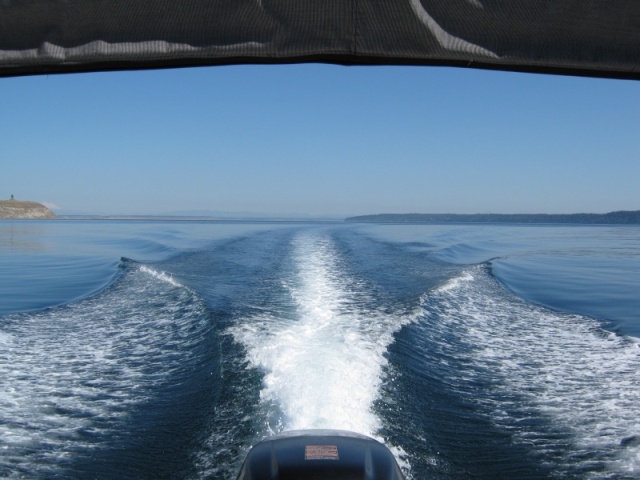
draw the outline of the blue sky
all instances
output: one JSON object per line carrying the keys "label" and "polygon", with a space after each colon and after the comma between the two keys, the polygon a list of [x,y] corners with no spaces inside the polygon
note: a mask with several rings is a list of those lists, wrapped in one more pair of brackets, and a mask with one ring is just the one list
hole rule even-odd
{"label": "blue sky", "polygon": [[51,205],[56,213],[141,214],[206,211],[253,214],[333,216],[388,212],[459,213],[569,213],[640,209],[640,82],[431,67],[343,67],[327,65],[244,66],[43,76],[0,79],[0,197],[34,200]]}

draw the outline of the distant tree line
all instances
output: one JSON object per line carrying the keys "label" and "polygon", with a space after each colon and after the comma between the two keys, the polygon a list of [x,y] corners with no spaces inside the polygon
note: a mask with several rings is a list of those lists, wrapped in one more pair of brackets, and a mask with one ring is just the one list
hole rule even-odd
{"label": "distant tree line", "polygon": [[591,214],[587,213],[573,214],[421,214],[417,213],[403,214],[377,214],[349,217],[344,220],[348,222],[369,223],[480,223],[501,224],[505,223],[512,224],[556,224],[560,223],[577,224],[640,224],[640,210],[635,211],[618,211],[602,214]]}

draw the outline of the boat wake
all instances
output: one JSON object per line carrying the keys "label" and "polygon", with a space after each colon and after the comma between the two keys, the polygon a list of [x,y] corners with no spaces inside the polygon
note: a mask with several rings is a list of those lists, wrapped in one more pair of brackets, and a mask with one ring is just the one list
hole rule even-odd
{"label": "boat wake", "polygon": [[129,441],[121,436],[134,421],[138,411],[149,405],[161,389],[171,389],[198,359],[210,325],[207,311],[194,293],[161,273],[142,265],[128,265],[124,274],[117,282],[98,295],[74,304],[30,314],[9,315],[3,318],[0,357],[0,376],[3,384],[0,395],[0,441],[2,448],[0,459],[0,477],[8,478],[65,476],[65,467],[81,469],[67,472],[70,477],[82,476],[81,463],[95,461],[104,447],[126,446]]}
{"label": "boat wake", "polygon": [[271,413],[267,419],[266,434],[313,428],[350,430],[378,438],[382,422],[374,412],[374,403],[379,395],[387,361],[385,354],[397,331],[404,325],[415,320],[417,315],[391,313],[375,307],[375,298],[365,283],[348,275],[330,237],[302,234],[294,238],[290,276],[281,281],[279,310],[268,309],[236,323],[229,331],[235,339],[244,346],[251,366],[264,372],[261,400]]}
{"label": "boat wake", "polygon": [[[425,296],[423,304],[427,329],[439,345],[458,345],[441,352],[455,365],[450,380],[461,393],[466,390],[470,401],[496,426],[509,434],[543,464],[549,464],[558,476],[571,475],[583,478],[632,478],[640,468],[640,418],[637,414],[640,409],[640,340],[604,331],[597,321],[584,316],[560,313],[527,303],[507,293],[490,274],[487,266],[477,266]],[[483,389],[468,390],[468,385],[484,385]]]}

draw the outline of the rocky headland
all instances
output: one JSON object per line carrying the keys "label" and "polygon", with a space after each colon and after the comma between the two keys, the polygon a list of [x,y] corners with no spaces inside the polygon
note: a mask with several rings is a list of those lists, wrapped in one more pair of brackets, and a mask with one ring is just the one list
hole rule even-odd
{"label": "rocky headland", "polygon": [[43,205],[37,202],[17,200],[13,198],[9,200],[0,200],[0,219],[52,219],[57,218],[53,212]]}

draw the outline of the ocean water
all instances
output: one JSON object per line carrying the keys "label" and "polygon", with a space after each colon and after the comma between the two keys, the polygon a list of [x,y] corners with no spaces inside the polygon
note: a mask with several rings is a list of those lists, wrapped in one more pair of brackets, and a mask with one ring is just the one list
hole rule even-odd
{"label": "ocean water", "polygon": [[295,428],[336,428],[356,431],[384,441],[393,451],[408,479],[640,479],[640,226],[361,225],[334,223],[287,223],[104,221],[51,221],[0,221],[0,478],[69,479],[137,478],[234,479],[248,448],[268,435]]}

